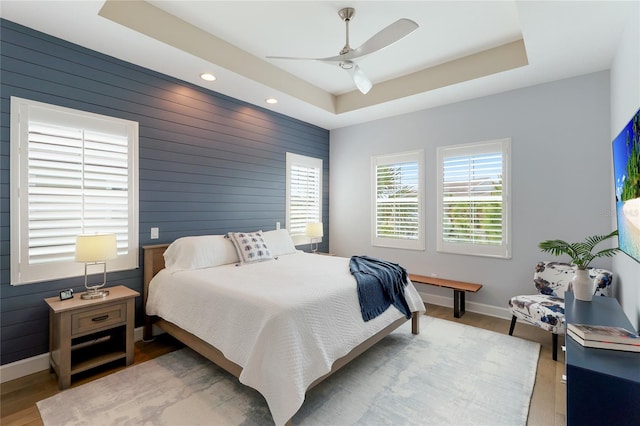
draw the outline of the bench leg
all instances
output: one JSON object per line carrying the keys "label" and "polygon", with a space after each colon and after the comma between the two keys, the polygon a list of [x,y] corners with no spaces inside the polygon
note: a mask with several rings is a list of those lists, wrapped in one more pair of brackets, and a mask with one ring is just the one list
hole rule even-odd
{"label": "bench leg", "polygon": [[509,335],[513,335],[514,329],[516,324],[517,318],[515,315],[513,315],[511,321],[509,332]]}
{"label": "bench leg", "polygon": [[465,293],[464,291],[456,290],[454,288],[454,317],[456,318],[460,318],[465,312]]}

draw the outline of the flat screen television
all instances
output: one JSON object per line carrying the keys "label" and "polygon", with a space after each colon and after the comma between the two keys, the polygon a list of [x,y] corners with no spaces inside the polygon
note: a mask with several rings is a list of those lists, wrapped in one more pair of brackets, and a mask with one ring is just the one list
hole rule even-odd
{"label": "flat screen television", "polygon": [[640,108],[618,135],[612,142],[617,221],[619,234],[618,238],[620,249],[640,263]]}

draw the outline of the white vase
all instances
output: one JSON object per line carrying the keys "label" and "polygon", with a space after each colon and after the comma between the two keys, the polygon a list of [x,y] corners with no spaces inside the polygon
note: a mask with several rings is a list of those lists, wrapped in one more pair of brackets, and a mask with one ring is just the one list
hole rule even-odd
{"label": "white vase", "polygon": [[589,271],[585,269],[577,269],[573,278],[571,281],[574,295],[575,299],[585,301],[592,301],[592,297],[594,292],[594,284],[593,280],[589,276]]}

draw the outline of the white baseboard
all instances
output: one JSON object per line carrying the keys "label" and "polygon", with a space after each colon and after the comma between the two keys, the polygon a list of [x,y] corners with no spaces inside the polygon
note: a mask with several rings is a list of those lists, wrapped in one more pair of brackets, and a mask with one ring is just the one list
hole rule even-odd
{"label": "white baseboard", "polygon": [[[513,317],[507,307],[498,307],[469,301],[465,299],[465,311],[478,313],[489,316],[510,320]],[[419,293],[425,303],[429,303],[435,305],[453,308],[453,297],[441,296],[419,291]]]}
{"label": "white baseboard", "polygon": [[[0,366],[0,383],[4,383],[24,376],[49,369],[49,353],[44,353],[36,356]],[[466,301],[465,306],[465,311],[474,312],[490,316],[511,320],[511,315],[507,307],[503,308],[472,302]],[[440,296],[423,292],[418,292],[424,302],[436,305],[448,307],[453,307],[453,297]],[[136,342],[142,340],[143,332],[143,327],[139,327],[134,330],[134,338]],[[154,330],[154,336],[162,332],[160,329]]]}
{"label": "white baseboard", "polygon": [[20,360],[0,366],[0,383],[4,383],[21,377],[48,369],[49,367],[49,353],[45,353],[33,357]]}
{"label": "white baseboard", "polygon": [[[49,369],[49,353],[45,353],[39,355],[0,366],[0,383],[4,383],[25,376]],[[143,331],[143,327],[134,328],[134,340],[137,341],[142,340]]]}

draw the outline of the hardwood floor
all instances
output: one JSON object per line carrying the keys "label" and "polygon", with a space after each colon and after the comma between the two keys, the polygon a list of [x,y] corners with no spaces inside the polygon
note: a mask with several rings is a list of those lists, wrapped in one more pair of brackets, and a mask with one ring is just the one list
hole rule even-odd
{"label": "hardwood floor", "polygon": [[[557,363],[551,359],[551,334],[535,327],[517,323],[513,336],[541,343],[541,348],[535,384],[530,407],[528,426],[565,425],[565,385],[561,383],[561,377],[564,372],[564,353],[559,351]],[[43,425],[35,402],[58,393],[56,376],[48,371],[43,371],[4,383],[0,386],[0,424],[5,426],[28,425]],[[460,319],[453,318],[453,309],[434,305],[427,305],[427,315],[501,333],[508,334],[509,321],[467,311]],[[135,346],[134,364],[138,364],[182,347],[180,343],[165,334],[150,343],[137,342]],[[98,369],[73,377],[72,388],[125,368],[118,364]],[[564,345],[563,336],[559,337],[559,345]]]}

